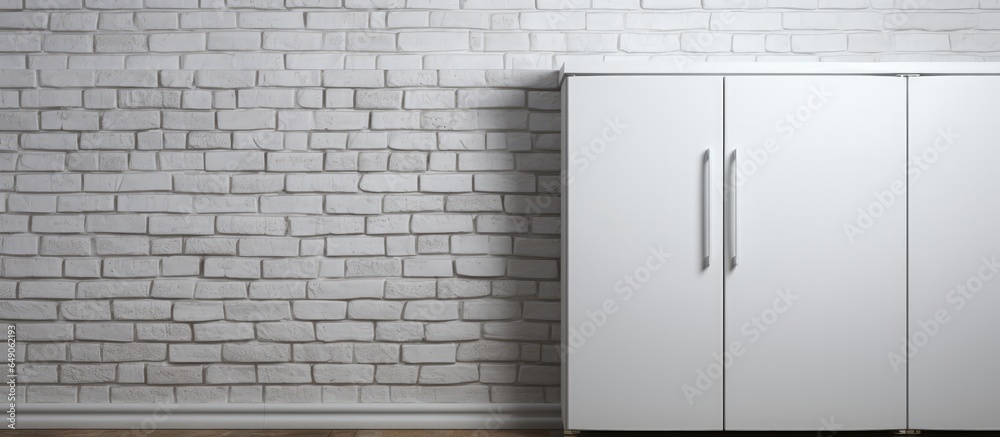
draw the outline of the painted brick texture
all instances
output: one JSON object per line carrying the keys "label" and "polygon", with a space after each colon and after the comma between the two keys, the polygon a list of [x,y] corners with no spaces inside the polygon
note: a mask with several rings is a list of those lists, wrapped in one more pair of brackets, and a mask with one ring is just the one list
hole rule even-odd
{"label": "painted brick texture", "polygon": [[0,0],[0,283],[0,320],[17,324],[21,401],[79,403],[559,402],[559,96],[556,70],[567,58],[667,61],[990,61],[1000,54],[1000,1],[987,0],[383,0]]}

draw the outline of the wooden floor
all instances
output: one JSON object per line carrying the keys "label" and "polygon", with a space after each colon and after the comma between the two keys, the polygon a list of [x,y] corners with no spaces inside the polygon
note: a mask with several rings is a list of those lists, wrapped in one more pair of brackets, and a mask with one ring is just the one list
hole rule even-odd
{"label": "wooden floor", "polygon": [[[473,430],[151,430],[32,430],[10,431],[0,431],[0,437],[12,436],[25,437],[563,437],[563,430],[511,430],[495,431]],[[643,432],[633,433],[611,432],[582,432],[578,437],[620,437],[624,435],[688,437],[732,436],[736,435],[760,437],[786,436],[817,437],[893,437],[894,433],[890,431],[870,432],[731,432]],[[998,435],[991,432],[924,432],[924,436],[958,436],[962,435],[977,436]]]}
{"label": "wooden floor", "polygon": [[494,431],[470,430],[279,430],[124,430],[21,430],[1,433],[3,436],[20,437],[548,437],[563,436],[562,431],[540,430],[500,430]]}

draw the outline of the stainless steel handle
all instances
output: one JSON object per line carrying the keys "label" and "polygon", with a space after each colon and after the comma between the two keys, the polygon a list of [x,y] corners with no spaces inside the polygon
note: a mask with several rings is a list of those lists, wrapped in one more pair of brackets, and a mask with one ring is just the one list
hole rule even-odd
{"label": "stainless steel handle", "polygon": [[738,177],[738,164],[737,149],[733,148],[731,156],[731,171],[732,177],[730,182],[732,211],[731,221],[732,223],[731,228],[731,262],[733,267],[738,266],[738,225],[739,221],[738,216],[738,198],[737,193]]}
{"label": "stainless steel handle", "polygon": [[711,148],[705,150],[704,158],[703,203],[703,234],[702,245],[704,260],[704,267],[710,266],[711,244],[711,158]]}

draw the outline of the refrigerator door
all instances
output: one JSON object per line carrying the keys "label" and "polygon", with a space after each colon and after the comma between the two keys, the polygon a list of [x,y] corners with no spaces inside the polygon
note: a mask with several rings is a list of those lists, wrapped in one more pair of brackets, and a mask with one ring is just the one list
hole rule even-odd
{"label": "refrigerator door", "polygon": [[898,77],[854,76],[740,76],[725,78],[725,133],[728,191],[727,254],[732,262],[727,268],[725,299],[725,340],[728,364],[725,381],[726,430],[839,430],[896,429],[906,428],[906,368],[891,365],[886,355],[898,348],[906,327],[906,79]]}
{"label": "refrigerator door", "polygon": [[567,86],[564,174],[568,177],[564,189],[564,297],[563,340],[567,351],[564,362],[564,421],[568,430],[718,430],[722,428],[722,369],[714,380],[701,381],[698,374],[713,366],[722,347],[722,77],[570,77]]}
{"label": "refrigerator door", "polygon": [[896,357],[909,356],[909,386],[910,428],[934,430],[1000,430],[1000,371],[1000,272],[1000,196],[997,192],[1000,154],[1000,77],[990,76],[911,77],[909,84],[910,109],[909,280],[910,288],[908,341],[904,352],[902,341],[894,351]]}

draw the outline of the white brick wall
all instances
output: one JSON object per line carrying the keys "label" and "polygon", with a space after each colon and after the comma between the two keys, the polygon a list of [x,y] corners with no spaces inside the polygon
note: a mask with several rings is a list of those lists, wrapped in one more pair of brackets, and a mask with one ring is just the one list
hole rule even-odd
{"label": "white brick wall", "polygon": [[558,402],[558,128],[557,67],[568,58],[717,61],[991,61],[1000,54],[1000,2],[993,0],[405,0],[0,0],[0,206],[0,320],[18,324],[21,399],[30,402],[130,403],[173,402]]}

